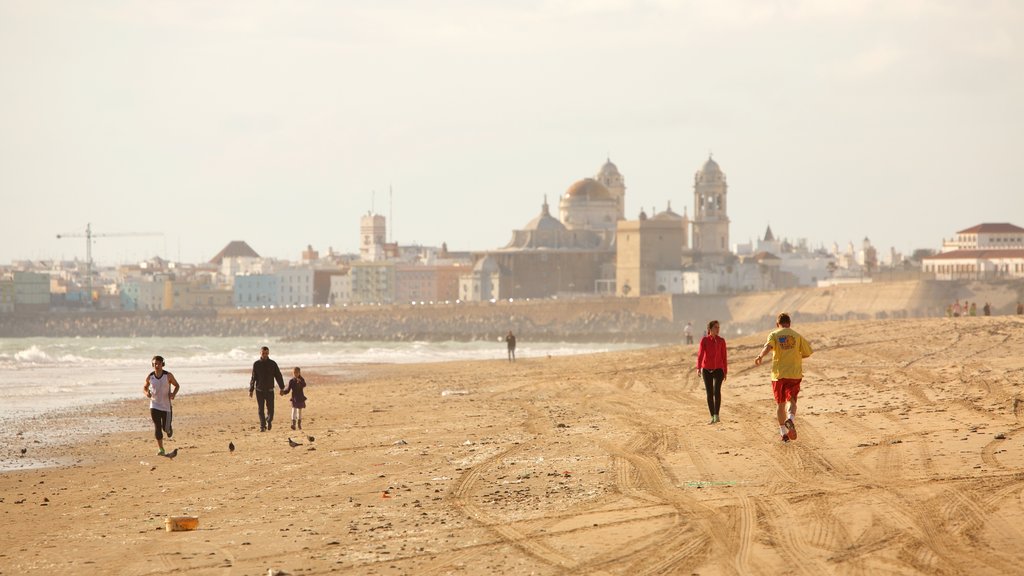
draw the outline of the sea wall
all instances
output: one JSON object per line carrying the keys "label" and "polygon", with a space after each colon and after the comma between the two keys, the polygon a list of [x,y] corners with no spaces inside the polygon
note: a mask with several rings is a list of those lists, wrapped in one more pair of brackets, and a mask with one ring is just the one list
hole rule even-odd
{"label": "sea wall", "polygon": [[238,309],[184,313],[142,313],[99,311],[0,315],[0,337],[69,336],[153,337],[158,336],[252,336],[301,341],[336,341],[369,340],[393,341],[496,340],[511,330],[521,338],[550,341],[594,341],[679,342],[684,324],[692,322],[697,335],[710,319],[721,321],[724,335],[743,334],[770,329],[778,312],[787,311],[799,322],[941,316],[953,300],[976,302],[979,315],[985,302],[991,303],[993,314],[1012,314],[1024,294],[1024,281],[984,282],[913,281],[883,282],[732,295],[664,295],[635,298],[569,298],[510,302],[288,309]]}
{"label": "sea wall", "polygon": [[550,341],[629,341],[668,342],[678,340],[678,328],[672,320],[672,299],[666,295],[641,298],[578,298],[515,302],[291,309],[237,309],[188,313],[178,312],[143,313],[107,312],[50,313],[0,316],[0,337],[69,336],[153,337],[158,336],[255,336],[304,341],[338,341],[361,340],[401,341],[422,340],[493,340],[502,338],[510,329],[522,338]]}

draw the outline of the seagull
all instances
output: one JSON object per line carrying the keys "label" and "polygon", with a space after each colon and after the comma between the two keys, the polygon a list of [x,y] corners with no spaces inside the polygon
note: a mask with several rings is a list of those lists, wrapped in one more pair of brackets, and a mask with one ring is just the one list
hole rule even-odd
{"label": "seagull", "polygon": [[172,459],[176,457],[178,453],[178,448],[176,448],[172,451],[167,453],[166,456],[168,458],[172,458]]}
{"label": "seagull", "polygon": [[235,445],[232,443],[234,442],[229,442],[229,444],[228,446],[229,452],[233,452],[235,449]]}
{"label": "seagull", "polygon": [[289,445],[293,448],[302,445],[301,443],[298,443],[294,441],[290,438],[288,438],[288,441]]}
{"label": "seagull", "polygon": [[308,435],[307,438],[310,443],[314,442],[315,440],[314,436]]}

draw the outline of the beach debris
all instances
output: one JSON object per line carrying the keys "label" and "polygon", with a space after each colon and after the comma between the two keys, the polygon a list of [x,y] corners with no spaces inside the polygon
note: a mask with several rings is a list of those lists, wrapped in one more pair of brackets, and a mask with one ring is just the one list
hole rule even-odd
{"label": "beach debris", "polygon": [[407,443],[405,440],[401,439],[394,442],[393,445],[406,445]]}
{"label": "beach debris", "polygon": [[24,447],[20,449],[21,456],[23,456],[26,454],[27,450],[28,449]]}
{"label": "beach debris", "polygon": [[228,446],[229,452],[231,452],[233,453],[235,449],[235,444],[234,446],[233,442],[229,441],[229,445]]}
{"label": "beach debris", "polygon": [[178,531],[189,531],[194,530],[197,528],[199,521],[198,517],[190,516],[173,516],[165,518],[165,529],[167,532]]}
{"label": "beach debris", "polygon": [[442,397],[458,395],[468,395],[470,391],[466,390],[444,390],[440,393]]}
{"label": "beach debris", "polygon": [[999,433],[994,436],[995,439],[999,439],[1001,440],[1006,439],[1006,437],[1005,433]]}
{"label": "beach debris", "polygon": [[392,497],[389,490],[383,490],[381,493],[381,498],[383,499],[390,498]]}
{"label": "beach debris", "polygon": [[288,444],[293,448],[302,445],[301,443],[296,442],[289,437],[288,440]]}
{"label": "beach debris", "polygon": [[311,435],[307,435],[307,440],[311,443],[315,442],[315,438]]}
{"label": "beach debris", "polygon": [[282,570],[271,568],[269,569],[268,570],[268,576],[287,576],[286,572]]}
{"label": "beach debris", "polygon": [[178,448],[176,448],[172,451],[165,454],[166,457],[171,459],[175,458],[178,454]]}

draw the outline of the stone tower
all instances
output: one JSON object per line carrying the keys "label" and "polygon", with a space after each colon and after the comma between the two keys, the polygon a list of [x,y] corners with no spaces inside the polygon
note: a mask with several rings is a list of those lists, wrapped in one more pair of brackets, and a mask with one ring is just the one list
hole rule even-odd
{"label": "stone tower", "polygon": [[618,203],[618,220],[622,220],[625,218],[624,201],[626,188],[624,182],[624,178],[619,171],[614,163],[611,162],[609,158],[595,177],[596,180],[605,186]]}
{"label": "stone tower", "polygon": [[724,255],[729,253],[729,220],[727,210],[727,186],[726,177],[716,162],[709,156],[703,167],[694,176],[694,216],[692,222],[693,237],[692,250],[696,253],[707,255]]}
{"label": "stone tower", "polygon": [[376,261],[384,259],[384,245],[386,241],[386,221],[384,216],[378,214],[368,213],[360,218],[360,256],[363,261]]}

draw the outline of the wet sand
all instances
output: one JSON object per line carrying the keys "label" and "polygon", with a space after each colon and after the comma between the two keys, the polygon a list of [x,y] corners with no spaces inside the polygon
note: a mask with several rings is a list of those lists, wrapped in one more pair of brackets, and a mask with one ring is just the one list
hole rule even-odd
{"label": "wet sand", "polygon": [[[175,405],[175,459],[157,457],[144,399],[99,407],[84,415],[27,421],[4,437],[3,458],[65,465],[0,473],[0,512],[6,545],[0,552],[0,574],[267,574],[270,569],[289,574],[996,574],[1019,573],[1024,562],[1024,320],[1013,317],[796,324],[817,350],[807,362],[795,443],[779,443],[766,367],[751,365],[765,335],[729,340],[730,374],[723,391],[722,423],[709,426],[703,387],[692,368],[696,348],[679,346],[586,356],[405,366],[367,366],[346,380],[310,373],[304,433],[289,430],[287,399],[278,398],[274,430],[259,433],[255,402],[243,390],[189,396],[187,387]],[[166,533],[165,516],[198,515],[198,530]],[[90,420],[124,427],[99,435],[87,433]],[[60,438],[54,446],[35,440]]]}

